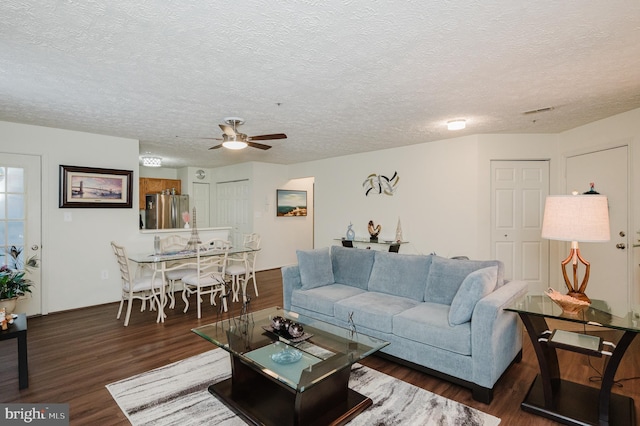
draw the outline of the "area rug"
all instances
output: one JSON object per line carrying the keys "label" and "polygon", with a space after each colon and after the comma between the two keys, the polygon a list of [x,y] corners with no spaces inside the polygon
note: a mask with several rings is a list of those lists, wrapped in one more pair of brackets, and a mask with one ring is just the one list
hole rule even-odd
{"label": "area rug", "polygon": [[[228,353],[220,348],[210,351],[107,385],[109,391],[132,425],[194,425],[213,424],[227,426],[245,426],[245,422],[207,391],[207,386],[230,377],[231,366]],[[418,425],[499,425],[500,419],[467,406],[440,396],[359,364],[353,364],[350,387],[360,393],[369,396],[374,404],[350,422],[350,426]]]}

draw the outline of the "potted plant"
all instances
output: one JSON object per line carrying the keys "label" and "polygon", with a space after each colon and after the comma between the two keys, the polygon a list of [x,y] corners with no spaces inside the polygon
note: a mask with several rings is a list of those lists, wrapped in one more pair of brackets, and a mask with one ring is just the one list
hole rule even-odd
{"label": "potted plant", "polygon": [[0,267],[0,310],[4,307],[7,314],[12,313],[19,297],[31,292],[31,288],[33,285],[33,281],[26,277],[30,269],[38,267],[37,258],[33,256],[24,261],[21,256],[22,250],[12,246],[7,252],[9,261],[4,265]]}

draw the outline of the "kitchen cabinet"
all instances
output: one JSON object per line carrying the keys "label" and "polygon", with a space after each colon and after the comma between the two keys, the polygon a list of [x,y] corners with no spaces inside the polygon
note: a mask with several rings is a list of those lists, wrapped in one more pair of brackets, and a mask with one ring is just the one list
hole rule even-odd
{"label": "kitchen cabinet", "polygon": [[174,187],[177,195],[181,195],[181,180],[177,179],[153,178],[139,178],[139,210],[145,210],[145,196],[148,194],[163,193],[161,192],[167,190],[171,191]]}

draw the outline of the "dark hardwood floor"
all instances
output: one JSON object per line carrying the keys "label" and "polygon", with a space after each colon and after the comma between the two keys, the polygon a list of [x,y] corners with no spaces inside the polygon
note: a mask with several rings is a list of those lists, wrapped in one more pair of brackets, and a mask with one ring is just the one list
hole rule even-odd
{"label": "dark hardwood floor", "polygon": [[[128,424],[126,419],[106,389],[106,384],[213,349],[213,345],[191,332],[191,328],[213,322],[216,316],[212,309],[204,309],[203,318],[198,320],[193,305],[188,313],[182,314],[183,303],[180,299],[175,310],[167,310],[168,318],[164,324],[155,324],[155,312],[139,312],[139,302],[135,303],[129,326],[123,327],[123,319],[116,320],[117,303],[28,318],[29,389],[18,390],[16,339],[0,342],[0,401],[7,403],[70,403],[71,425],[105,425]],[[520,404],[539,369],[530,343],[526,337],[522,361],[512,366],[496,385],[493,403],[487,405],[474,401],[469,390],[375,356],[364,359],[363,364],[430,391],[502,418],[502,425],[528,424],[533,425],[552,425],[554,422],[520,411]],[[601,370],[603,360],[559,350],[562,377],[580,383],[589,384],[589,377],[596,374],[589,363]],[[280,269],[261,271],[257,275],[260,296],[252,300],[252,311],[283,303]],[[617,379],[640,376],[640,339],[635,339],[618,369]],[[636,401],[636,418],[640,399],[640,380],[622,381],[622,387],[615,387],[614,392],[632,396]],[[230,312],[237,314],[239,307],[236,303]]]}

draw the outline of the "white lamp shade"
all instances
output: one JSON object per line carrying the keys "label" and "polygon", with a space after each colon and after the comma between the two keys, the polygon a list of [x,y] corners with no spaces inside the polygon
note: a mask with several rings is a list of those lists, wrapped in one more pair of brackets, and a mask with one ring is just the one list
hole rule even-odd
{"label": "white lamp shade", "polygon": [[542,238],[553,240],[585,242],[601,242],[610,240],[610,232],[608,202],[607,197],[602,195],[555,195],[546,197],[542,229]]}

